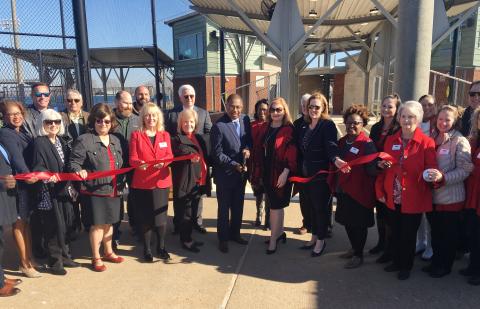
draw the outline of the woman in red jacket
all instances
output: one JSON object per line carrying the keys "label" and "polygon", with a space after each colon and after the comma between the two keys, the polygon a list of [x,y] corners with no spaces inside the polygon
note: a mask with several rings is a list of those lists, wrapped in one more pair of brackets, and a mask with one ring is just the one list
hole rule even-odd
{"label": "woman in red jacket", "polygon": [[[250,181],[255,198],[257,211],[255,225],[257,227],[261,225],[264,208],[263,206],[264,194],[264,189],[259,177],[256,174],[260,172],[261,161],[255,161],[250,159],[256,157],[255,151],[262,151],[261,147],[263,142],[260,135],[262,132],[261,127],[267,120],[268,111],[269,105],[267,99],[261,99],[255,105],[255,113],[254,117],[255,119],[251,124],[251,130],[253,145],[251,152],[251,156],[248,161],[248,167],[250,171]],[[265,228],[269,228],[269,209],[265,207]]]}
{"label": "woman in red jacket", "polygon": [[293,138],[293,126],[287,103],[284,99],[279,97],[273,100],[270,106],[267,122],[261,126],[259,133],[263,142],[260,149],[255,150],[256,156],[254,160],[262,163],[259,167],[261,172],[256,175],[261,178],[264,187],[266,204],[270,211],[270,221],[271,235],[268,248],[266,254],[272,254],[276,252],[277,244],[279,240],[286,242],[286,235],[284,231],[284,208],[288,206],[290,201],[292,186],[288,181],[288,176],[296,171],[297,150]]}
{"label": "woman in red jacket", "polygon": [[471,132],[469,136],[469,141],[471,146],[472,162],[474,166],[474,170],[466,181],[466,208],[467,223],[469,232],[470,260],[469,265],[467,268],[460,270],[460,274],[469,277],[468,283],[472,285],[480,285],[480,108],[475,108],[471,122]]}
{"label": "woman in red jacket", "polygon": [[168,160],[173,158],[170,141],[170,136],[168,132],[164,130],[164,119],[162,113],[156,104],[148,103],[142,109],[140,114],[141,124],[141,129],[132,133],[129,150],[130,154],[129,160],[131,166],[139,166],[134,172],[132,184],[134,199],[136,202],[136,208],[135,213],[138,217],[136,221],[142,227],[144,246],[144,257],[147,262],[153,262],[153,257],[151,251],[151,243],[152,229],[155,231],[157,243],[157,253],[160,258],[166,260],[171,259],[168,253],[165,249],[165,239],[167,224],[167,217],[169,188],[172,184],[171,175],[166,163],[158,163],[153,165],[145,164],[147,162],[162,159]]}
{"label": "woman in red jacket", "polygon": [[376,179],[376,191],[377,199],[387,205],[392,233],[393,263],[384,269],[388,272],[398,272],[398,280],[404,280],[409,278],[415,254],[416,234],[423,213],[432,211],[432,184],[441,181],[443,176],[437,169],[435,143],[430,137],[426,136],[418,126],[422,122],[423,112],[421,104],[415,101],[408,101],[401,106],[398,114],[401,130],[387,138],[384,147],[384,151],[392,156],[394,161],[383,160],[378,163],[379,167],[385,170]]}
{"label": "woman in red jacket", "polygon": [[[328,179],[330,187],[337,197],[337,206],[335,214],[336,221],[345,227],[352,249],[340,256],[349,260],[344,268],[350,269],[357,268],[363,264],[363,252],[368,233],[368,228],[374,226],[374,214],[373,209],[376,203],[375,190],[376,161],[372,161],[363,165],[355,166],[351,168],[341,169],[342,173],[330,174]],[[347,162],[369,154],[376,153],[376,148],[374,142],[363,133],[363,128],[369,123],[368,111],[364,105],[353,105],[346,110],[343,116],[347,134],[339,140],[338,145],[340,158]]]}

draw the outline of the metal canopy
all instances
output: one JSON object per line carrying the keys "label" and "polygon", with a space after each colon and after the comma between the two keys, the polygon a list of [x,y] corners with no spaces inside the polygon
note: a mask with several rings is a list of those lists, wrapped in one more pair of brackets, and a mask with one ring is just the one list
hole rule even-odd
{"label": "metal canopy", "polygon": [[[304,44],[308,46],[321,42],[330,45],[331,52],[346,50],[361,49],[364,45],[359,40],[366,40],[372,35],[376,35],[384,21],[389,20],[395,22],[399,0],[343,0],[308,37]],[[190,0],[192,9],[207,16],[211,20],[226,31],[236,32],[248,34],[254,34],[251,28],[242,21],[237,11],[230,6],[229,1],[221,0]],[[337,1],[335,0],[296,0],[306,33]],[[235,2],[238,6],[261,32],[267,33],[270,22],[268,17],[262,13],[260,0],[236,0]],[[457,0],[447,2],[447,17],[456,16],[466,11],[475,5],[477,1]],[[308,51],[323,50],[315,47]],[[389,14],[389,18],[385,17],[384,13]]]}
{"label": "metal canopy", "polygon": [[[153,56],[154,54],[154,47],[124,47],[102,48],[93,48],[89,50],[92,68],[148,68],[154,66]],[[11,56],[24,60],[36,66],[48,67],[52,69],[75,69],[76,49],[53,49],[31,50],[18,50],[11,48],[7,48],[1,47],[0,51]],[[173,66],[173,59],[160,49],[158,49],[158,61],[161,67],[169,67]]]}

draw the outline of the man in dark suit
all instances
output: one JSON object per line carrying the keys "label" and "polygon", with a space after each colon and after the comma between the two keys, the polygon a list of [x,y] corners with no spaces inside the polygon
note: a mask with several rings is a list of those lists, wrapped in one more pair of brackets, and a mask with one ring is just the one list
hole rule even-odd
{"label": "man in dark suit", "polygon": [[241,238],[240,231],[243,213],[244,198],[246,181],[246,166],[245,162],[250,155],[249,149],[251,148],[252,140],[251,135],[250,120],[248,116],[241,114],[243,107],[243,102],[241,97],[236,94],[232,94],[227,98],[226,112],[215,124],[212,128],[211,137],[211,141],[212,159],[214,163],[214,178],[216,185],[216,191],[218,206],[217,231],[219,240],[219,248],[221,252],[228,253],[228,240],[232,240],[240,244],[244,245],[248,243],[245,239]]}
{"label": "man in dark suit", "polygon": [[[166,122],[166,129],[172,137],[177,133],[178,117],[179,113],[187,109],[192,109],[196,111],[198,118],[197,129],[197,133],[203,135],[210,134],[212,126],[210,115],[205,109],[195,106],[195,89],[190,85],[186,84],[179,87],[178,94],[182,104],[176,106],[167,113]],[[203,199],[201,198],[199,202],[197,214],[192,214],[191,218],[194,220],[193,225],[194,228],[201,233],[206,233],[206,230],[203,226],[203,220],[202,216],[203,206]],[[173,222],[175,231],[178,231],[178,227],[181,220],[178,216],[176,211],[175,202],[174,204],[174,217]]]}

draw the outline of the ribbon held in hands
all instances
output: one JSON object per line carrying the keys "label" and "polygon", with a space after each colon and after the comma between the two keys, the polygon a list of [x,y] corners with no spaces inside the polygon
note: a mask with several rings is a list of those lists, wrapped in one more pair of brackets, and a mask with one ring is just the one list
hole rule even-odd
{"label": "ribbon held in hands", "polygon": [[33,172],[14,175],[15,180],[27,180],[32,178],[36,178],[39,180],[49,180],[52,176],[56,176],[59,181],[77,181],[90,180],[107,177],[114,176],[126,173],[136,168],[145,164],[149,166],[154,165],[160,163],[168,163],[177,161],[190,160],[199,154],[191,154],[177,157],[170,159],[163,159],[151,161],[139,164],[133,167],[129,167],[113,170],[100,171],[94,172],[89,172],[85,180],[75,173],[56,173],[45,171],[47,172]]}
{"label": "ribbon held in hands", "polygon": [[[366,155],[347,162],[348,167],[352,167],[368,163],[378,158],[383,160],[387,160],[393,162],[397,162],[390,154],[383,152],[378,152],[372,154]],[[287,179],[291,182],[300,183],[307,183],[311,181],[316,177],[321,174],[326,174],[335,173],[340,170],[328,171],[330,170],[319,170],[317,173],[310,177],[300,177],[294,176]]]}

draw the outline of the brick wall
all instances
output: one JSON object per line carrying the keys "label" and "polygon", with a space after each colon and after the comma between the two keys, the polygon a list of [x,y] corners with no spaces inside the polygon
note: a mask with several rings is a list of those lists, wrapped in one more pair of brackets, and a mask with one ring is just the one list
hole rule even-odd
{"label": "brick wall", "polygon": [[333,109],[332,113],[335,114],[341,114],[343,110],[344,94],[344,90],[345,74],[335,74],[334,78],[333,93],[333,100],[332,98]]}

